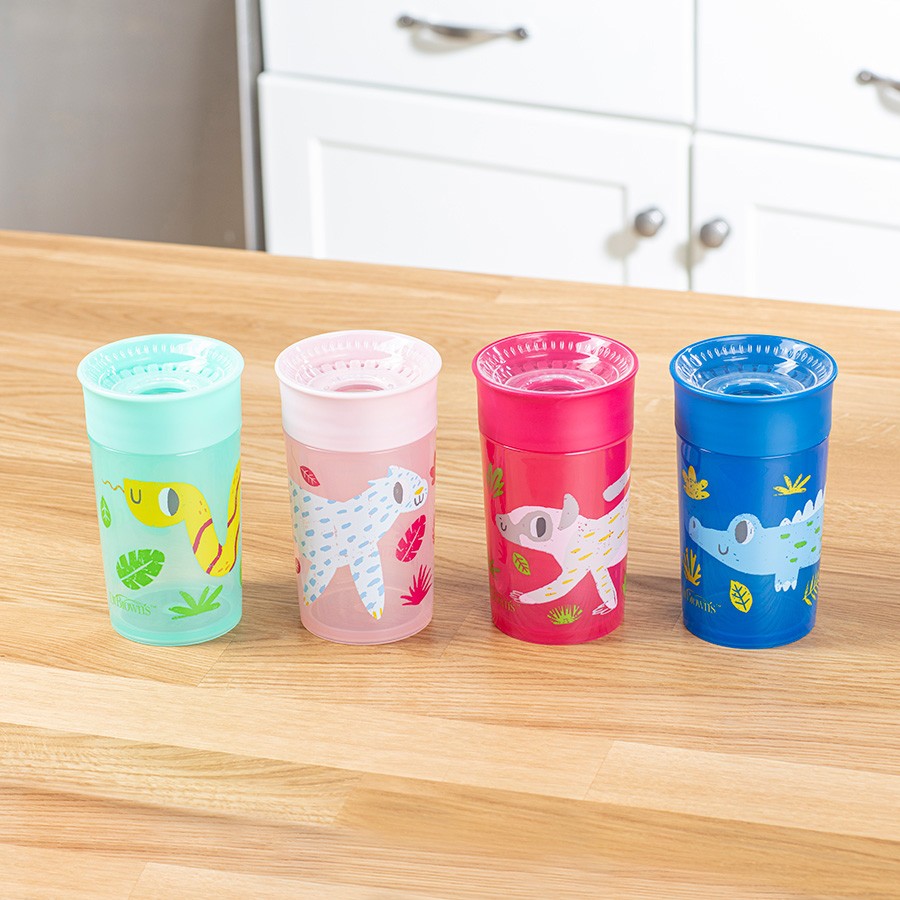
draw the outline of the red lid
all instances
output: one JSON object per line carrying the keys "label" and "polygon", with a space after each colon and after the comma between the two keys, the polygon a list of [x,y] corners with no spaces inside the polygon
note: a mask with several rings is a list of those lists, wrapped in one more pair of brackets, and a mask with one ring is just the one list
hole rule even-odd
{"label": "red lid", "polygon": [[599,448],[618,442],[632,432],[634,379],[638,368],[637,356],[625,345],[612,339],[585,332],[547,331],[510,336],[490,344],[476,354],[472,367],[477,380],[479,424],[482,433],[496,442],[518,449],[550,453],[573,453]]}

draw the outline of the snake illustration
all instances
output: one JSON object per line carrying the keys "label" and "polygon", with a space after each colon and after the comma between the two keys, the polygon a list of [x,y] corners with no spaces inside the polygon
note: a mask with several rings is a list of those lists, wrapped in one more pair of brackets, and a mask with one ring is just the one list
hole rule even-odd
{"label": "snake illustration", "polygon": [[214,577],[223,577],[233,569],[237,557],[240,526],[241,496],[240,492],[241,470],[238,460],[232,481],[228,505],[227,530],[224,545],[217,538],[210,510],[203,493],[191,484],[143,481],[124,479],[122,487],[130,510],[138,521],[150,527],[167,527],[183,522],[191,539],[193,554],[206,573]]}

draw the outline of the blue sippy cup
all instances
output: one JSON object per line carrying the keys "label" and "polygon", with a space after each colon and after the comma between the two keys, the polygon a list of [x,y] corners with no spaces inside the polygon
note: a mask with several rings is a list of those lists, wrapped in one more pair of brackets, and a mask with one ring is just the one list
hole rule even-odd
{"label": "blue sippy cup", "polygon": [[675,419],[678,441],[682,600],[685,627],[696,636],[715,644],[739,648],[766,648],[790,643],[807,635],[815,623],[823,529],[827,451],[836,363],[828,353],[803,341],[766,335],[734,335],[708,339],[684,348],[671,360],[670,369],[675,385]]}

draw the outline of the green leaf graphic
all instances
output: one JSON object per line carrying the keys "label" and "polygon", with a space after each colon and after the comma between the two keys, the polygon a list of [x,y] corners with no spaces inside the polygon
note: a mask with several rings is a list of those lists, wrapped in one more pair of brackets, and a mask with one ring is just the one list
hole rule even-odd
{"label": "green leaf graphic", "polygon": [[514,567],[522,574],[528,576],[531,574],[529,564],[526,558],[522,555],[518,553],[513,553],[512,560]]}
{"label": "green leaf graphic", "polygon": [[102,523],[106,528],[110,527],[111,521],[111,515],[108,504],[105,498],[101,498],[100,509],[100,515]]}
{"label": "green leaf graphic", "polygon": [[495,468],[488,464],[486,475],[487,485],[493,497],[497,498],[503,495],[504,490],[503,471],[500,467]]}
{"label": "green leaf graphic", "polygon": [[742,583],[732,580],[730,583],[730,599],[733,606],[740,611],[745,613],[749,611],[752,605],[753,599],[750,590]]}
{"label": "green leaf graphic", "polygon": [[198,615],[215,610],[222,605],[215,600],[224,587],[220,585],[209,595],[210,587],[204,588],[199,598],[195,599],[192,595],[184,591],[178,591],[187,605],[183,606],[177,605],[168,608],[170,612],[177,613],[171,618],[179,619]]}
{"label": "green leaf graphic", "polygon": [[116,562],[116,572],[123,585],[132,590],[137,590],[150,584],[161,572],[165,559],[165,555],[161,550],[153,549],[141,549],[130,551],[126,554],[121,555]]}

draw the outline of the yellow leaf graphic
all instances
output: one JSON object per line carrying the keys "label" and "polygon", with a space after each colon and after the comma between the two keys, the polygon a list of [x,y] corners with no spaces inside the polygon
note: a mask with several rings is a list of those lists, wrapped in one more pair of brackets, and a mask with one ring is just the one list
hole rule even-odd
{"label": "yellow leaf graphic", "polygon": [[788,475],[783,476],[786,486],[776,485],[774,488],[775,493],[782,496],[786,496],[801,493],[805,493],[806,489],[805,485],[809,482],[811,476],[803,476],[802,473],[792,482]]}
{"label": "yellow leaf graphic", "polygon": [[730,585],[730,599],[733,606],[740,611],[745,613],[749,611],[752,605],[753,599],[750,590],[743,584],[737,581],[731,580]]}
{"label": "yellow leaf graphic", "polygon": [[684,492],[691,499],[701,500],[709,497],[709,493],[705,490],[708,485],[707,480],[697,480],[696,473],[693,466],[689,466],[687,471],[683,470],[681,471]]}
{"label": "yellow leaf graphic", "polygon": [[682,560],[683,570],[686,580],[695,586],[699,585],[701,577],[701,568],[696,558],[696,554],[689,549],[685,549]]}
{"label": "yellow leaf graphic", "polygon": [[813,601],[817,600],[818,587],[819,583],[819,576],[817,571],[808,583],[804,591],[803,599],[806,604],[812,606]]}

